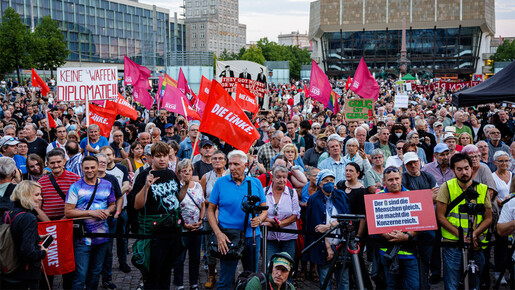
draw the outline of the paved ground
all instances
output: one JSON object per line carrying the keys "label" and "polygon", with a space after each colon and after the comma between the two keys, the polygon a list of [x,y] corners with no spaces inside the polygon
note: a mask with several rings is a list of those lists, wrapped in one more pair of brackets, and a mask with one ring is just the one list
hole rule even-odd
{"label": "paved ground", "polygon": [[[136,289],[140,283],[141,276],[138,270],[129,263],[131,267],[132,271],[126,274],[119,270],[119,265],[115,254],[113,265],[113,282],[117,285],[118,289]],[[319,289],[319,284],[312,281],[306,280],[302,282],[296,282],[297,285],[297,289]],[[199,284],[201,289],[204,289],[204,284],[207,279],[207,272],[203,268],[203,264],[201,264],[200,275],[200,282]],[[60,278],[55,279],[53,287],[55,289],[62,289],[62,282]],[[187,280],[188,274],[188,269],[187,262],[186,260],[185,271],[185,289],[189,289],[189,284]],[[431,289],[444,289],[443,281],[435,285],[432,285]],[[241,262],[238,268],[238,273],[242,271]],[[113,253],[116,253],[116,244],[113,249]],[[509,289],[509,287],[501,287],[501,289]],[[176,289],[172,284],[170,289]],[[128,261],[130,261],[130,256],[129,254]],[[98,288],[102,289],[101,284]],[[129,244],[133,244],[130,241]],[[333,289],[337,289],[334,286]],[[493,274],[492,277],[493,282]],[[173,282],[173,275],[172,280]]]}

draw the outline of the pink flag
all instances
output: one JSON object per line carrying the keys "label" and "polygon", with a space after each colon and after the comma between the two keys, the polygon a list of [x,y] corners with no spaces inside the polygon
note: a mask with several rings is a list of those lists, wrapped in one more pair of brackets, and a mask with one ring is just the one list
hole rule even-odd
{"label": "pink flag", "polygon": [[379,86],[377,82],[370,72],[363,58],[361,58],[359,65],[355,73],[350,90],[354,91],[358,95],[363,98],[372,98],[377,101],[379,93]]}
{"label": "pink flag", "polygon": [[206,104],[201,100],[199,99],[201,98],[197,98],[195,106],[196,110],[200,116],[201,118],[203,115]]}
{"label": "pink flag", "polygon": [[181,68],[180,68],[178,80],[177,87],[186,97],[186,99],[189,104],[189,105],[193,105],[195,102],[195,97],[196,97],[193,92],[190,88]]}
{"label": "pink flag", "polygon": [[128,85],[137,85],[140,81],[141,80],[146,80],[146,82],[149,89],[150,87],[148,83],[148,79],[151,75],[151,71],[147,68],[139,65],[134,62],[126,56],[124,56],[124,74],[125,84]]}
{"label": "pink flag", "polygon": [[152,106],[154,101],[150,94],[146,88],[134,86],[133,89],[134,100],[138,102],[143,105],[143,106],[149,110],[150,110]]}
{"label": "pink flag", "polygon": [[166,86],[166,87],[162,101],[162,108],[163,108],[171,112],[173,112],[184,116],[187,117],[187,112],[184,104],[183,97],[184,94],[177,88],[172,86]]}
{"label": "pink flag", "polygon": [[310,81],[309,92],[308,96],[318,101],[327,107],[329,102],[330,96],[332,89],[327,76],[325,74],[320,68],[317,63],[313,59],[312,64]]}

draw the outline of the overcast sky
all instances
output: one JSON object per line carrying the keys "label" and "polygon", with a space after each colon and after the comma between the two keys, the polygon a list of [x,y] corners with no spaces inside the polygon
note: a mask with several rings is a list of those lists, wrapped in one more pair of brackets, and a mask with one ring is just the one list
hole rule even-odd
{"label": "overcast sky", "polygon": [[[271,40],[277,41],[277,35],[284,33],[290,33],[293,31],[297,31],[301,33],[307,33],[309,28],[309,3],[314,0],[239,0],[240,10],[240,23],[247,25],[247,42],[256,41],[263,37],[267,37]],[[515,37],[515,4],[515,0],[495,0],[496,4],[496,36],[510,37]],[[181,12],[180,6],[184,2],[181,0],[140,0],[140,2],[151,4],[170,9],[172,16],[174,12]]]}

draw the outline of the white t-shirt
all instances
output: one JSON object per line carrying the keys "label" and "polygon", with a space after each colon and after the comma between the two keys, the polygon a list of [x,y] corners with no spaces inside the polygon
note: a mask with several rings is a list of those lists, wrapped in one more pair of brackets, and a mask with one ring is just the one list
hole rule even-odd
{"label": "white t-shirt", "polygon": [[[515,220],[515,198],[507,202],[503,207],[498,220],[498,223],[507,223],[512,221]],[[515,251],[514,253],[511,259],[515,259]],[[515,231],[514,233],[511,234],[515,234]]]}
{"label": "white t-shirt", "polygon": [[508,184],[506,184],[504,180],[503,180],[494,172],[492,175],[495,182],[498,194],[497,198],[502,201],[507,197],[510,192],[509,190],[510,190],[513,174],[514,173],[510,172],[510,178]]}

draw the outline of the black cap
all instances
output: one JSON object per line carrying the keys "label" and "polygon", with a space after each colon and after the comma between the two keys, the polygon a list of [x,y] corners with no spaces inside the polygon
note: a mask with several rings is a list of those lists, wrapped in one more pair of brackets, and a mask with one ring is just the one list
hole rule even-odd
{"label": "black cap", "polygon": [[211,140],[207,139],[203,140],[200,143],[199,148],[202,148],[207,145],[212,146],[214,146],[214,144]]}

